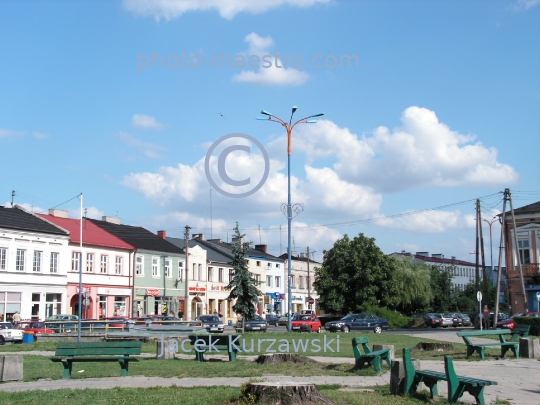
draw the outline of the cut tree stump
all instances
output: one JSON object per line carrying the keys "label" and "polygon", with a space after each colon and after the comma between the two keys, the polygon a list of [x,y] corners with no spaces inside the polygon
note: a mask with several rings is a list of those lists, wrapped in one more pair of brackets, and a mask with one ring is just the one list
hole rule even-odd
{"label": "cut tree stump", "polygon": [[305,356],[296,354],[282,353],[277,354],[263,354],[258,356],[255,360],[255,362],[263,365],[270,364],[278,364],[286,362],[300,363],[317,362]]}
{"label": "cut tree stump", "polygon": [[448,343],[444,343],[424,342],[419,342],[414,348],[414,350],[438,351],[449,351],[454,350],[454,348],[452,344]]}
{"label": "cut tree stump", "polygon": [[314,405],[319,404],[326,405],[334,404],[335,402],[321,393],[314,384],[306,383],[248,383],[244,391],[244,397],[248,398],[250,397],[254,399],[254,404],[267,405]]}

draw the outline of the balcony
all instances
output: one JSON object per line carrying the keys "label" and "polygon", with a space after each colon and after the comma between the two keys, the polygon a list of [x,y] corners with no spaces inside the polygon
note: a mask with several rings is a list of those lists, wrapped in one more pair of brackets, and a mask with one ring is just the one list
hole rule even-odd
{"label": "balcony", "polygon": [[[529,263],[531,264],[522,265],[523,277],[534,277],[532,278],[540,277],[540,264],[538,263]],[[512,278],[515,277],[519,277],[519,271],[517,268],[513,270],[508,272],[508,277]]]}

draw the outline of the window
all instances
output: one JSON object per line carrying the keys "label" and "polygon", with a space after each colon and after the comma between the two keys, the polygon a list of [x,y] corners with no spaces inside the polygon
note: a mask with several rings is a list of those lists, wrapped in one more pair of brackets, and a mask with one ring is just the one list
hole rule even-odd
{"label": "window", "polygon": [[276,268],[280,268],[280,264],[278,262],[276,265]]}
{"label": "window", "polygon": [[184,267],[184,262],[180,261],[179,260],[178,267],[178,277],[180,281],[183,281],[185,276]]}
{"label": "window", "polygon": [[530,245],[529,240],[522,240],[518,241],[520,260],[522,265],[531,263],[530,250]]}
{"label": "window", "polygon": [[5,248],[0,248],[0,271],[6,271],[7,269],[7,249]]}
{"label": "window", "polygon": [[16,256],[16,271],[25,271],[25,252],[27,252],[23,249],[17,249]]}
{"label": "window", "polygon": [[293,274],[291,277],[291,288],[296,288],[295,285],[295,277]]}
{"label": "window", "polygon": [[280,278],[282,277],[278,276],[275,276],[275,286],[276,288],[280,288],[281,286]]}
{"label": "window", "polygon": [[213,281],[213,267],[208,267],[208,277],[207,281]]}
{"label": "window", "polygon": [[202,264],[198,264],[198,274],[199,272],[198,277],[199,277],[198,280],[202,281],[203,279],[203,275]]}
{"label": "window", "polygon": [[256,266],[260,267],[261,265],[261,261],[256,261]]}
{"label": "window", "polygon": [[34,251],[33,262],[33,272],[41,272],[42,254],[44,253],[41,251]]}
{"label": "window", "polygon": [[197,265],[196,263],[193,263],[193,269],[192,276],[192,280],[198,280]]}
{"label": "window", "polygon": [[255,281],[258,283],[260,283],[260,276],[259,274],[255,274],[254,277]]}
{"label": "window", "polygon": [[58,261],[59,253],[57,252],[51,252],[50,261],[50,273],[58,273]]}
{"label": "window", "polygon": [[106,255],[101,255],[100,264],[100,272],[104,274],[107,274],[108,272],[108,256]]}
{"label": "window", "polygon": [[223,268],[219,268],[218,271],[218,282],[223,282]]}
{"label": "window", "polygon": [[303,289],[305,288],[304,281],[305,277],[303,276],[299,276],[299,281],[300,287],[298,288]]}
{"label": "window", "polygon": [[229,269],[229,283],[232,282],[232,281],[234,277],[234,269]]}
{"label": "window", "polygon": [[71,270],[74,271],[79,271],[79,266],[81,257],[81,253],[79,252],[72,252],[72,259]]}
{"label": "window", "polygon": [[137,256],[136,259],[135,270],[135,274],[140,276],[144,276],[143,257],[141,256]]}
{"label": "window", "polygon": [[159,258],[155,257],[153,257],[152,260],[152,276],[155,277],[159,277]]}
{"label": "window", "polygon": [[123,271],[123,258],[120,256],[116,256],[115,261],[115,274],[118,275],[122,275]]}
{"label": "window", "polygon": [[266,286],[267,288],[272,287],[272,276],[266,276],[266,284],[267,284]]}
{"label": "window", "polygon": [[164,259],[164,276],[167,278],[172,278],[171,265],[171,259],[167,259]]}
{"label": "window", "polygon": [[89,272],[93,272],[94,256],[94,254],[92,253],[87,253],[86,264],[86,271]]}

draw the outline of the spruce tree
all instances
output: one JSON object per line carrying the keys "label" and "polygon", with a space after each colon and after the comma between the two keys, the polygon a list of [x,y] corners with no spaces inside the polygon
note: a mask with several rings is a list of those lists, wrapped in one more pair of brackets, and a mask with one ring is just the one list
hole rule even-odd
{"label": "spruce tree", "polygon": [[228,300],[236,299],[236,303],[233,306],[233,311],[243,317],[242,328],[243,332],[245,329],[245,321],[254,318],[256,314],[256,308],[258,301],[258,297],[262,295],[261,291],[257,287],[262,283],[256,280],[251,272],[249,272],[247,254],[247,250],[251,247],[251,242],[243,242],[244,234],[240,234],[238,223],[236,223],[233,245],[232,253],[234,258],[232,263],[234,275],[227,288],[230,292]]}

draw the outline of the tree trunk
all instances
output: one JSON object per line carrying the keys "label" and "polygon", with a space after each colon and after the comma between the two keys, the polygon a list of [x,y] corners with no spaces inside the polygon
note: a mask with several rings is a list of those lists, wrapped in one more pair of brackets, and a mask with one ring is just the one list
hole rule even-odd
{"label": "tree trunk", "polygon": [[281,353],[276,354],[263,354],[258,356],[254,362],[265,365],[268,364],[277,364],[287,362],[299,363],[316,362],[316,361],[304,356],[297,354]]}
{"label": "tree trunk", "polygon": [[334,404],[335,402],[321,394],[314,384],[298,383],[249,383],[244,390],[244,397],[254,399],[254,404],[267,405],[313,405],[320,404],[325,405]]}

